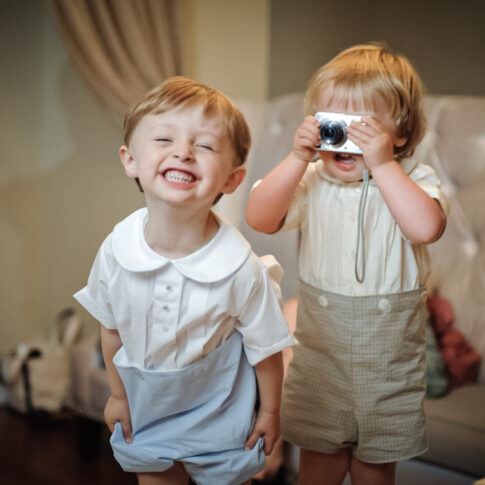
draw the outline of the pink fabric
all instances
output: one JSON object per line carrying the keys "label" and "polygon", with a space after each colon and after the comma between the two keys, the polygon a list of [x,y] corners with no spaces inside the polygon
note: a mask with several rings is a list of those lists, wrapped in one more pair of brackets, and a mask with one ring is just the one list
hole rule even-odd
{"label": "pink fabric", "polygon": [[431,323],[437,339],[438,345],[448,372],[450,388],[454,388],[466,384],[477,382],[481,361],[481,356],[466,340],[462,333],[453,326],[454,316],[454,312],[451,303],[447,299],[437,295],[433,295],[427,298],[427,307],[430,314]]}

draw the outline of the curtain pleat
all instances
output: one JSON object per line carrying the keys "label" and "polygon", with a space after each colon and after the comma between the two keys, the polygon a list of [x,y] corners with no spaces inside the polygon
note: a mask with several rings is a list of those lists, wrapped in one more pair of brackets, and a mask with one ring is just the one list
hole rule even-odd
{"label": "curtain pleat", "polygon": [[122,112],[142,94],[168,77],[183,74],[183,58],[178,6],[176,0],[50,0],[58,19],[62,36],[74,60],[91,87],[104,101],[117,110]]}

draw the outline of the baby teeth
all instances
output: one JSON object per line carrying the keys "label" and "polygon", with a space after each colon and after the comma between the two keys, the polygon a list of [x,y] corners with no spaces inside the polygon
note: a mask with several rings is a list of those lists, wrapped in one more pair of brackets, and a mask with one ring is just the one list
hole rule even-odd
{"label": "baby teeth", "polygon": [[172,170],[174,171],[170,171],[166,172],[164,176],[168,181],[177,182],[189,183],[194,181],[196,177],[189,175],[189,174],[176,171]]}
{"label": "baby teeth", "polygon": [[337,153],[335,158],[336,158],[337,161],[344,163],[353,163],[354,161],[353,157],[350,155],[345,155],[338,153]]}

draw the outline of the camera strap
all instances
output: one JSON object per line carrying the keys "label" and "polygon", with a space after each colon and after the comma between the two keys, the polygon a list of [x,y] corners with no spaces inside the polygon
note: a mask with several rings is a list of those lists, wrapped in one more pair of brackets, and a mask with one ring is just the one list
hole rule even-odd
{"label": "camera strap", "polygon": [[358,216],[358,226],[356,247],[355,268],[354,268],[356,280],[360,283],[364,282],[365,275],[365,246],[364,223],[364,216],[367,202],[367,198],[369,186],[369,174],[368,170],[363,170],[363,181],[361,194],[359,203]]}

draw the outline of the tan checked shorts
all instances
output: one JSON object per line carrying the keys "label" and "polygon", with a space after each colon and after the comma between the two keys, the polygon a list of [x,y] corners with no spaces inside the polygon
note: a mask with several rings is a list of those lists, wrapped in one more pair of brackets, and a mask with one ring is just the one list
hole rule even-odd
{"label": "tan checked shorts", "polygon": [[426,451],[425,422],[422,404],[425,393],[425,293],[423,289],[398,294],[361,297],[349,297],[322,291],[300,281],[297,327],[294,335],[298,340],[285,384],[282,408],[282,434],[284,439],[303,448],[326,453],[334,453],[349,447],[354,456],[363,462],[378,463],[398,461],[419,455]]}

